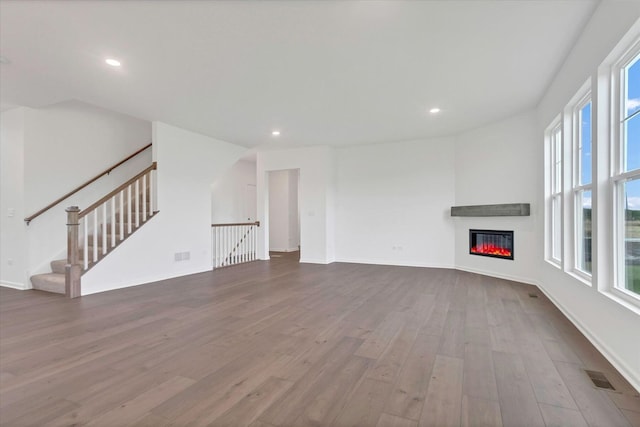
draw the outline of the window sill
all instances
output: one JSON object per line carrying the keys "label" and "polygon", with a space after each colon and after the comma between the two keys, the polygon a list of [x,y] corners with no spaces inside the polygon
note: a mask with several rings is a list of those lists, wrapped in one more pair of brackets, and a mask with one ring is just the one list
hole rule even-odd
{"label": "window sill", "polygon": [[577,280],[583,284],[589,287],[592,287],[593,283],[592,282],[592,278],[581,272],[576,270],[572,270],[574,271],[568,271],[567,274],[568,274],[573,278]]}
{"label": "window sill", "polygon": [[552,259],[545,259],[545,263],[546,262],[553,267],[557,268],[558,270],[562,270],[562,263]]}
{"label": "window sill", "polygon": [[620,305],[629,310],[635,314],[640,316],[640,301],[631,301],[632,297],[624,295],[618,295],[622,293],[616,290],[608,289],[600,291],[600,293]]}

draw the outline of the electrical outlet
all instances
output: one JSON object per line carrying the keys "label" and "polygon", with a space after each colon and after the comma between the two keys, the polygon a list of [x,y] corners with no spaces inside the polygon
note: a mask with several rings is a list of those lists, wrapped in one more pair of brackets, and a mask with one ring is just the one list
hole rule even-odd
{"label": "electrical outlet", "polygon": [[14,217],[15,215],[15,209],[13,208],[8,208],[7,213],[7,217]]}

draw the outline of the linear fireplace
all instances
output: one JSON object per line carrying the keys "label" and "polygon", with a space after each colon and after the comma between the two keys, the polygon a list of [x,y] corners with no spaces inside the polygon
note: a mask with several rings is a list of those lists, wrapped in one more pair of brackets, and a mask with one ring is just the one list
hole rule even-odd
{"label": "linear fireplace", "polygon": [[469,254],[514,260],[514,240],[513,231],[481,230],[469,229]]}

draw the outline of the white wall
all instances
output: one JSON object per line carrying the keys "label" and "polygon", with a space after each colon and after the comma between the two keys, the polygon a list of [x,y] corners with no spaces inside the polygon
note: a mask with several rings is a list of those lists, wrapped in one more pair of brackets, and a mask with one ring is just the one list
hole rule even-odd
{"label": "white wall", "polygon": [[[598,260],[594,265],[594,273],[598,280],[595,286],[589,286],[578,279],[545,261],[542,244],[537,249],[539,276],[539,285],[545,292],[591,341],[625,376],[636,388],[640,389],[640,317],[640,311],[622,303],[603,290],[610,286],[608,275],[602,274],[603,264],[612,254],[611,234],[605,220],[609,208],[606,204],[606,198],[602,198],[595,216],[594,233],[598,238],[597,244]],[[640,17],[640,2],[626,1],[605,1],[600,4],[586,28],[538,106],[537,139],[536,154],[540,162],[543,157],[543,132],[554,117],[558,115],[580,87],[592,76],[596,82],[596,70],[622,37]],[[541,243],[544,233],[544,224],[540,220],[535,229]],[[541,199],[544,195],[543,180],[539,178],[536,191]],[[542,218],[544,210],[543,205],[537,205],[537,215]],[[596,176],[596,182],[606,181],[607,177]],[[606,147],[600,147],[596,153],[607,152]],[[601,133],[597,133],[598,137],[607,135],[606,129]],[[600,101],[606,105],[608,99],[604,96]],[[596,140],[596,144],[607,142]]]}
{"label": "white wall", "polygon": [[254,221],[256,217],[256,212],[248,212],[252,211],[251,207],[255,207],[255,201],[252,205],[247,198],[247,186],[251,185],[256,186],[256,163],[244,160],[240,160],[233,165],[231,169],[218,178],[213,184],[211,193],[212,211],[212,223],[233,223],[250,221]]}
{"label": "white wall", "polygon": [[298,179],[298,170],[283,170],[281,171],[273,171],[268,173],[269,197],[269,251],[289,252],[298,250],[299,241],[298,238],[298,207],[297,203]]}
{"label": "white wall", "polygon": [[454,201],[455,178],[454,165],[454,138],[440,138],[430,140],[348,147],[336,150],[337,167],[336,232],[336,253],[338,261],[351,262],[418,266],[454,267],[453,225],[447,214]]}
{"label": "white wall", "polygon": [[[35,211],[46,205],[54,199],[72,189],[151,142],[151,123],[77,101],[67,101],[40,109],[30,109],[32,115],[27,122],[25,144],[25,209],[30,212]],[[150,164],[151,157],[149,152],[137,159],[141,166],[137,172]]]}
{"label": "white wall", "polygon": [[[158,122],[153,122],[153,145],[154,160],[158,162],[157,179],[157,200],[159,213],[129,238],[125,244],[121,245],[82,277],[82,291],[83,295],[211,270],[212,266],[211,209],[211,186],[214,181],[227,172],[247,149],[242,147]],[[175,261],[174,255],[178,252],[189,252],[190,260]]]}
{"label": "white wall", "polygon": [[[49,261],[66,257],[66,207],[76,205],[83,209],[138,172],[151,164],[151,150],[147,150],[35,219],[28,226],[24,226],[24,217],[29,216],[64,194],[151,142],[151,123],[76,101],[68,101],[40,109],[18,108],[23,119],[23,144],[15,144],[15,138],[2,138],[3,148],[8,144],[12,147],[10,157],[22,156],[21,178],[11,178],[20,182],[21,206],[11,206],[17,210],[12,222],[17,227],[17,221],[22,221],[25,232],[13,235],[7,235],[3,242],[8,247],[6,254],[13,259],[17,258],[11,253],[14,249],[24,251],[21,260],[24,278],[22,282],[25,288],[32,287],[28,279],[31,275],[50,271]],[[2,114],[8,116],[15,114],[12,110]],[[12,162],[13,173],[17,171]]]}
{"label": "white wall", "polygon": [[24,131],[25,109],[21,107],[1,113],[0,118],[0,283],[5,286],[21,289],[28,288],[26,233],[26,226],[23,220],[25,215],[24,208]]}
{"label": "white wall", "polygon": [[[455,227],[455,268],[533,284],[537,283],[538,247],[541,243],[535,226],[539,220],[537,182],[542,179],[542,165],[537,149],[538,136],[535,126],[535,113],[528,112],[457,136],[455,147],[455,205],[460,206],[468,205],[514,203],[531,203],[533,215],[526,217],[452,217]],[[469,229],[514,230],[514,261],[473,255],[469,255]]]}
{"label": "white wall", "polygon": [[333,223],[335,214],[333,207],[334,177],[334,159],[333,149],[326,147],[310,147],[295,149],[257,152],[257,180],[258,218],[264,226],[260,226],[258,254],[260,259],[268,259],[269,214],[268,183],[268,171],[291,169],[299,169],[299,180],[300,242],[301,251],[300,262],[319,263],[326,264],[335,260]]}

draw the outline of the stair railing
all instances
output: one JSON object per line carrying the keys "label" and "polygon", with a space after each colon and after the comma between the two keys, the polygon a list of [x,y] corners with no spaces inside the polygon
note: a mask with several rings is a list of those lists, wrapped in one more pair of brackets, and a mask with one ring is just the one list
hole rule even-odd
{"label": "stair railing", "polygon": [[67,208],[68,244],[66,274],[66,295],[72,298],[80,295],[80,276],[92,267],[152,217],[157,213],[154,197],[156,161],[154,163],[85,209],[81,210],[76,206]]}
{"label": "stair railing", "polygon": [[224,267],[253,261],[257,259],[257,229],[260,225],[259,221],[255,222],[216,224],[212,224],[213,238],[214,268]]}
{"label": "stair railing", "polygon": [[111,173],[115,169],[128,161],[152,146],[150,142],[149,144],[133,153],[122,160],[106,169],[84,183],[62,196],[57,199],[38,211],[24,219],[27,225],[34,219],[76,193],[94,182],[103,176]]}

